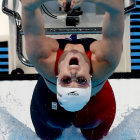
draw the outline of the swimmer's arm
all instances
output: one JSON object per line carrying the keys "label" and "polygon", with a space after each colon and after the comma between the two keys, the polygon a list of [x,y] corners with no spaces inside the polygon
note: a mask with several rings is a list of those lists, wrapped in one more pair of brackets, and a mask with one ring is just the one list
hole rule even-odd
{"label": "swimmer's arm", "polygon": [[35,0],[33,1],[38,1],[38,3],[33,2],[30,0],[22,0],[22,21],[24,33],[25,34],[26,48],[27,55],[31,63],[34,65],[39,62],[39,60],[45,59],[49,58],[52,53],[57,50],[58,44],[56,40],[48,37],[46,37],[44,27],[44,22],[43,17],[40,10],[41,1],[46,1],[44,0]]}
{"label": "swimmer's arm", "polygon": [[112,64],[117,63],[118,63],[119,59],[121,55],[123,45],[122,43],[123,39],[124,25],[123,13],[122,13],[111,15],[107,12],[106,12],[103,25],[103,31],[102,29],[103,34],[102,36],[102,40],[96,41],[93,48],[95,54],[98,60],[105,61],[106,61]]}
{"label": "swimmer's arm", "polygon": [[[122,51],[122,44],[124,28],[124,5],[123,0],[98,0],[100,1],[101,4],[97,3],[102,6],[106,11],[104,19],[103,28],[103,33],[102,40],[97,41],[92,44],[91,46],[92,58],[93,68],[94,74],[105,79],[109,77],[117,66],[120,60],[121,55]],[[102,1],[102,4],[101,2]]]}

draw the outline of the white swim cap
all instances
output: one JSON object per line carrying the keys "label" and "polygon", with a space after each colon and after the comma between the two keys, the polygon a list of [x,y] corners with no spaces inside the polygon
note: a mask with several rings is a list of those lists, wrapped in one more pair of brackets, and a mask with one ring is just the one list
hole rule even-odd
{"label": "white swim cap", "polygon": [[76,88],[62,87],[59,83],[57,78],[57,98],[60,105],[62,107],[66,110],[71,112],[75,112],[80,110],[87,104],[90,99],[91,95],[91,81],[90,79],[90,83],[88,87],[86,88]]}

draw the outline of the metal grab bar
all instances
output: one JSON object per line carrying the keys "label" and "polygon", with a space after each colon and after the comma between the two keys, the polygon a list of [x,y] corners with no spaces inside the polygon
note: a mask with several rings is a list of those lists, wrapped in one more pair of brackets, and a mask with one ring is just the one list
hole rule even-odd
{"label": "metal grab bar", "polygon": [[132,11],[136,8],[136,0],[132,0],[133,3],[129,6],[125,8],[124,9],[124,14],[130,13]]}
{"label": "metal grab bar", "polygon": [[34,67],[33,66],[30,62],[30,61],[25,58],[22,52],[22,32],[23,34],[22,28],[22,24],[21,17],[19,13],[15,11],[13,11],[7,8],[7,4],[8,0],[3,0],[2,7],[2,9],[3,13],[4,13],[10,16],[14,17],[16,25],[17,31],[17,35],[16,46],[17,44],[16,49],[17,55],[20,61],[25,65],[30,67]]}

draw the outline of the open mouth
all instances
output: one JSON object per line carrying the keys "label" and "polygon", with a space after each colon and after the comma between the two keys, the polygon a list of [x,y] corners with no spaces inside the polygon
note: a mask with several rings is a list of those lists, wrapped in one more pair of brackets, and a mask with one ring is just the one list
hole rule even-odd
{"label": "open mouth", "polygon": [[75,56],[74,58],[71,58],[69,64],[70,65],[78,65],[79,63],[78,64],[78,60]]}

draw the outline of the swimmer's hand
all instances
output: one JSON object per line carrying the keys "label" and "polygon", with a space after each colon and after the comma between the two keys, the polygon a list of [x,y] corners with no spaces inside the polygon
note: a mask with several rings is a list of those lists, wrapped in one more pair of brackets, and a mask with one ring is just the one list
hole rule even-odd
{"label": "swimmer's hand", "polygon": [[[82,0],[71,0],[70,10],[71,8],[71,10],[76,7],[82,5],[80,4],[84,1]],[[66,6],[68,2],[68,0],[58,0],[58,2],[61,6],[62,7],[62,11],[66,10]]]}
{"label": "swimmer's hand", "polygon": [[21,0],[22,5],[25,9],[26,8],[30,10],[34,10],[40,7],[41,5],[47,1],[48,0]]}
{"label": "swimmer's hand", "polygon": [[60,5],[62,9],[62,11],[66,10],[66,7],[68,0],[58,0],[58,2]]}

